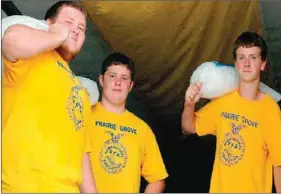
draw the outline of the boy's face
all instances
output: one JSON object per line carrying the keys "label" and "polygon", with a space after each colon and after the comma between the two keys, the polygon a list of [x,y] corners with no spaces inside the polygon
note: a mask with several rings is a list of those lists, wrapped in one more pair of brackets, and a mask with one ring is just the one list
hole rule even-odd
{"label": "boy's face", "polygon": [[253,46],[255,47],[248,47],[250,48],[244,47],[239,47],[236,51],[236,55],[235,66],[238,71],[240,76],[240,80],[244,81],[245,82],[252,82],[260,78],[260,71],[263,71],[265,67],[266,63],[266,61],[262,61],[260,48]]}
{"label": "boy's face", "polygon": [[69,58],[64,59],[68,61],[74,58],[80,51],[83,45],[85,40],[86,24],[86,18],[84,14],[80,11],[75,8],[68,6],[63,6],[59,11],[54,21],[50,20],[51,19],[47,20],[47,22],[52,23],[57,23],[65,25],[65,26],[69,31],[69,37],[60,48],[62,49],[58,51],[61,52],[63,59],[65,55],[65,52]]}
{"label": "boy's face", "polygon": [[104,75],[100,75],[99,80],[101,85],[103,89],[103,99],[108,101],[109,102],[113,105],[122,105],[126,103],[127,97],[133,86],[133,82],[131,79],[131,72],[126,66],[122,65],[110,65]]}

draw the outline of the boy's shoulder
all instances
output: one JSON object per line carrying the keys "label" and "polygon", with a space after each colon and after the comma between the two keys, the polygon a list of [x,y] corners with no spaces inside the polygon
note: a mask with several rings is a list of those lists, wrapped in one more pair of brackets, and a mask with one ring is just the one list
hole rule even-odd
{"label": "boy's shoulder", "polygon": [[126,109],[127,113],[127,117],[133,122],[139,123],[139,124],[143,125],[147,125],[147,123],[142,119],[135,114],[130,111]]}

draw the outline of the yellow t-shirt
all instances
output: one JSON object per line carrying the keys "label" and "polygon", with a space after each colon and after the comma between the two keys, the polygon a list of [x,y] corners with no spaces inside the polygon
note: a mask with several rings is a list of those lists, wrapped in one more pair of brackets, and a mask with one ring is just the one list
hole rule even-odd
{"label": "yellow t-shirt", "polygon": [[261,192],[270,193],[272,188],[272,166],[281,166],[281,116],[279,107],[273,99],[267,93],[263,99],[256,101],[250,101],[241,97],[237,91],[235,91],[224,96],[209,103],[196,113],[196,122],[195,127],[197,131],[198,135],[214,134],[217,138],[216,153],[211,182],[210,192]]}
{"label": "yellow t-shirt", "polygon": [[10,63],[4,58],[4,67],[2,91],[2,183],[2,192],[79,192],[82,176],[82,162],[83,152],[90,152],[90,139],[86,139],[85,130],[88,130],[90,125],[90,104],[87,94],[85,90],[71,71],[67,63],[53,50],[25,60],[20,60],[15,63]]}
{"label": "yellow t-shirt", "polygon": [[92,107],[92,147],[91,160],[95,179],[98,192],[104,192],[119,193],[121,192],[138,193],[140,188],[141,175],[150,183],[164,179],[168,176],[158,146],[157,142],[153,133],[149,126],[143,121],[127,110],[122,114],[116,114],[108,111],[98,102],[96,105]]}

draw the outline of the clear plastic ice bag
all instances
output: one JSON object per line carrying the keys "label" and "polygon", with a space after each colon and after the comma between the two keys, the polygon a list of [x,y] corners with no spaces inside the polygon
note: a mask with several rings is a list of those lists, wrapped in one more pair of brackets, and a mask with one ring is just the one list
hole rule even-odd
{"label": "clear plastic ice bag", "polygon": [[[212,99],[217,98],[235,90],[238,86],[239,82],[239,74],[233,65],[227,65],[214,61],[212,62],[206,62],[201,64],[193,73],[191,77],[190,83],[201,82],[203,83],[201,94],[201,98]],[[267,93],[277,102],[281,100],[281,94],[271,88],[264,83],[260,82],[260,87],[259,87],[261,91]]]}
{"label": "clear plastic ice bag", "polygon": [[222,64],[217,62],[204,62],[194,71],[191,77],[190,83],[201,82],[203,83],[201,92],[201,96],[202,98],[211,99],[219,97],[224,95],[230,92],[235,90],[238,86],[239,80],[239,75],[235,68],[233,66],[229,65]]}

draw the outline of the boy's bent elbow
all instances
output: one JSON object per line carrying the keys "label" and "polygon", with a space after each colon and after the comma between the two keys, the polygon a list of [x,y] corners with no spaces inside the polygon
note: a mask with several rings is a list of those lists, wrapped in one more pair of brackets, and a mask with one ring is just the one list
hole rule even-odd
{"label": "boy's bent elbow", "polygon": [[[12,62],[16,62],[18,59],[17,54],[20,50],[20,48],[18,48],[19,39],[21,35],[20,34],[21,31],[23,27],[22,25],[17,24],[12,26],[11,26],[6,30],[2,39],[2,49],[3,55],[8,61]],[[24,49],[23,47],[22,49]]]}
{"label": "boy's bent elbow", "polygon": [[182,133],[185,135],[191,135],[196,133],[195,127],[191,126],[182,125]]}

